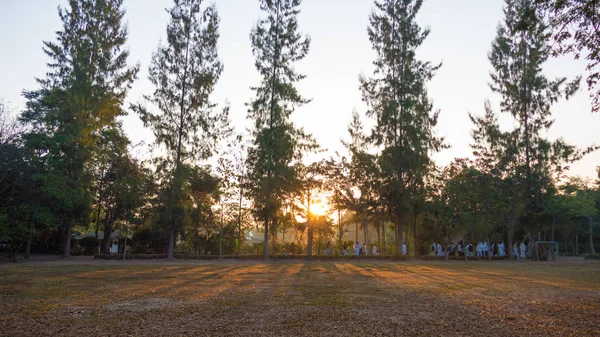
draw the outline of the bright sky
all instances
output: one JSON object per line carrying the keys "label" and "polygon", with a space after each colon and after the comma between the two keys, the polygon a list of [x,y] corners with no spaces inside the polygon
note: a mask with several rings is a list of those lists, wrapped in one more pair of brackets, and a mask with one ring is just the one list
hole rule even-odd
{"label": "bright sky", "polygon": [[[452,148],[434,156],[438,164],[446,165],[455,157],[470,156],[470,131],[472,127],[467,112],[482,113],[485,98],[497,103],[499,98],[488,89],[490,65],[487,57],[498,23],[503,19],[503,0],[426,0],[417,20],[421,25],[430,27],[432,32],[418,53],[421,59],[436,62],[443,61],[443,65],[428,87],[436,108],[441,110],[438,133],[446,138]],[[300,28],[313,39],[308,57],[297,65],[297,69],[308,76],[298,85],[299,91],[313,102],[296,111],[292,119],[314,135],[318,142],[331,152],[342,149],[339,139],[345,137],[352,110],[365,111],[358,86],[358,75],[371,73],[373,56],[367,34],[368,17],[373,6],[372,0],[304,0],[299,19]],[[55,31],[62,27],[56,9],[59,4],[65,5],[67,0],[1,0],[0,5],[0,42],[4,49],[0,53],[0,96],[18,111],[24,107],[21,90],[37,88],[34,78],[44,76],[48,59],[42,50],[42,40],[55,40]],[[253,96],[250,87],[258,83],[249,38],[250,30],[261,14],[257,0],[215,0],[221,19],[219,53],[225,68],[212,99],[219,104],[230,101],[233,121],[239,132],[247,125],[245,104]],[[151,56],[160,39],[164,39],[168,16],[164,9],[172,6],[172,0],[125,0],[129,27],[130,63],[141,62],[141,73],[128,98],[130,102],[138,101],[142,94],[150,94],[153,89],[147,79],[147,70]],[[555,125],[548,134],[550,138],[562,137],[572,144],[585,147],[599,141],[600,114],[592,114],[587,90],[584,84],[579,93],[569,101],[556,105],[554,111]],[[583,71],[586,63],[565,58],[548,62],[546,69],[548,76],[574,76]],[[152,141],[152,133],[144,128],[136,115],[129,115],[124,120],[125,130],[133,141]],[[595,178],[595,167],[600,164],[600,151],[571,166],[571,173]],[[510,126],[510,120],[504,119],[505,125]]]}

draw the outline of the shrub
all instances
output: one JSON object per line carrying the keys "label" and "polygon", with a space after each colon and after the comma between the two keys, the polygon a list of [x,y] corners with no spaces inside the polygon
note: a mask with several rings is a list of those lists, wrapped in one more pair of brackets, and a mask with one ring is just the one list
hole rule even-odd
{"label": "shrub", "polygon": [[585,259],[600,259],[600,253],[596,253],[598,254],[588,254],[586,257],[585,255]]}
{"label": "shrub", "polygon": [[82,239],[80,243],[82,247],[90,249],[100,246],[100,241],[94,237],[90,236],[87,236]]}

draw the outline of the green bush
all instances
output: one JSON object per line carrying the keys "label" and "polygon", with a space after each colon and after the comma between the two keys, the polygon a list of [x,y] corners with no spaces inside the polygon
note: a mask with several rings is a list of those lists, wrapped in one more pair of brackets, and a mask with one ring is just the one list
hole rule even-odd
{"label": "green bush", "polygon": [[600,259],[600,253],[596,253],[598,254],[588,254],[586,257],[585,255],[585,259]]}
{"label": "green bush", "polygon": [[88,236],[86,237],[84,237],[80,242],[81,246],[85,248],[91,249],[100,246],[100,241],[94,237]]}

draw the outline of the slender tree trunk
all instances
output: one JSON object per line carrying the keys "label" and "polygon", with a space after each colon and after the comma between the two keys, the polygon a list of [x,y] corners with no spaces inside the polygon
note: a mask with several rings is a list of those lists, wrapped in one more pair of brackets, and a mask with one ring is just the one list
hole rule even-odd
{"label": "slender tree trunk", "polygon": [[577,256],[579,256],[579,252],[578,237],[578,232],[576,229],[575,234],[575,249],[574,249],[576,257]]}
{"label": "slender tree trunk", "polygon": [[382,240],[382,246],[383,250],[382,251],[382,255],[386,256],[386,235],[385,220],[383,220],[382,223],[382,233],[383,231]]}
{"label": "slender tree trunk", "polygon": [[264,254],[264,259],[268,259],[269,255],[269,246],[268,248],[269,235],[268,231],[269,227],[269,218],[267,217],[264,222],[264,240],[263,244]]}
{"label": "slender tree trunk", "polygon": [[396,256],[401,256],[402,247],[403,233],[402,229],[402,225],[399,221],[396,227],[397,231],[396,253]]}
{"label": "slender tree trunk", "polygon": [[417,257],[419,256],[418,252],[417,237],[417,214],[415,213],[413,217],[413,222],[412,226],[413,232],[413,248],[414,256]]}
{"label": "slender tree trunk", "polygon": [[102,169],[100,177],[101,177],[99,189],[98,208],[96,216],[95,236],[96,240],[98,240],[99,226],[99,221],[100,217],[102,200],[103,196],[103,190],[104,178],[103,180],[104,174],[104,167],[103,165]]}
{"label": "slender tree trunk", "polygon": [[175,225],[173,221],[171,221],[170,232],[169,239],[168,256],[168,260],[171,261],[174,259],[174,245],[175,229]]}
{"label": "slender tree trunk", "polygon": [[223,252],[222,248],[223,236],[223,230],[224,212],[224,208],[223,201],[221,201],[222,210],[221,211],[221,218],[219,232],[219,260],[222,260]]}
{"label": "slender tree trunk", "polygon": [[592,218],[591,216],[587,216],[587,217],[589,224],[589,234],[590,250],[591,254],[596,254],[595,251],[593,239],[593,223]]}
{"label": "slender tree trunk", "polygon": [[25,251],[24,259],[27,260],[31,259],[30,258],[31,250],[31,238],[28,238],[26,242]]}
{"label": "slender tree trunk", "polygon": [[238,209],[238,240],[237,255],[241,255],[242,234],[241,231],[241,220],[242,204],[243,190],[240,186],[239,204]]}
{"label": "slender tree trunk", "polygon": [[124,242],[123,257],[123,261],[127,260],[126,259],[127,242],[128,236],[128,228],[126,225],[125,230],[125,238]]}
{"label": "slender tree trunk", "polygon": [[309,258],[312,258],[313,248],[313,230],[312,217],[310,209],[311,201],[311,193],[309,189],[307,196],[307,227],[308,235],[307,250],[307,254]]}
{"label": "slender tree trunk", "polygon": [[377,244],[380,245],[381,241],[381,235],[380,228],[379,224],[376,228],[377,232]]}
{"label": "slender tree trunk", "polygon": [[70,220],[69,219],[66,223],[66,233],[64,249],[63,256],[65,258],[69,258],[70,256],[71,237],[72,229],[72,224]]}

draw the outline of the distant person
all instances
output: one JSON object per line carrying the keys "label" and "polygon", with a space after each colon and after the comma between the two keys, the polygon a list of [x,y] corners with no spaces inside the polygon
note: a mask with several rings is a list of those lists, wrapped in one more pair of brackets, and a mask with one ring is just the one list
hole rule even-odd
{"label": "distant person", "polygon": [[503,241],[502,240],[498,247],[498,252],[500,257],[504,257],[506,256],[506,252],[505,245]]}
{"label": "distant person", "polygon": [[484,242],[482,248],[484,258],[485,257],[489,256],[489,247],[488,242]]}
{"label": "distant person", "polygon": [[359,244],[357,241],[354,245],[353,250],[353,252],[355,256],[359,256]]}
{"label": "distant person", "polygon": [[519,257],[519,253],[516,242],[514,245],[513,243],[513,254],[515,259],[518,259]]}
{"label": "distant person", "polygon": [[435,242],[433,244],[432,242],[431,249],[431,255],[436,256],[437,246]]}
{"label": "distant person", "polygon": [[330,242],[329,242],[326,244],[325,255],[330,256],[331,254]]}
{"label": "distant person", "polygon": [[358,246],[359,256],[362,256],[364,252],[363,251],[363,244],[360,240],[358,243]]}
{"label": "distant person", "polygon": [[347,256],[347,243],[348,242],[344,241],[343,246],[343,256]]}
{"label": "distant person", "polygon": [[441,244],[439,242],[437,245],[437,256],[441,256],[445,255],[443,253],[443,249]]}
{"label": "distant person", "polygon": [[526,258],[526,246],[524,242],[523,241],[520,245],[520,258],[521,260],[525,260]]}
{"label": "distant person", "polygon": [[466,252],[465,252],[467,256],[472,256],[473,254],[473,244],[469,242],[466,247]]}
{"label": "distant person", "polygon": [[465,255],[464,251],[463,242],[461,241],[457,244],[457,248],[458,256],[460,257],[464,257]]}
{"label": "distant person", "polygon": [[402,255],[405,256],[407,255],[407,247],[405,243],[403,243],[402,246]]}
{"label": "distant person", "polygon": [[455,248],[452,242],[451,242],[448,247],[448,253],[451,257],[452,256],[455,254]]}
{"label": "distant person", "polygon": [[373,246],[373,254],[374,256],[378,256],[379,255],[377,246],[376,245],[375,243]]}
{"label": "distant person", "polygon": [[478,242],[477,245],[476,249],[477,253],[477,257],[482,257],[483,251],[483,246],[481,242]]}

